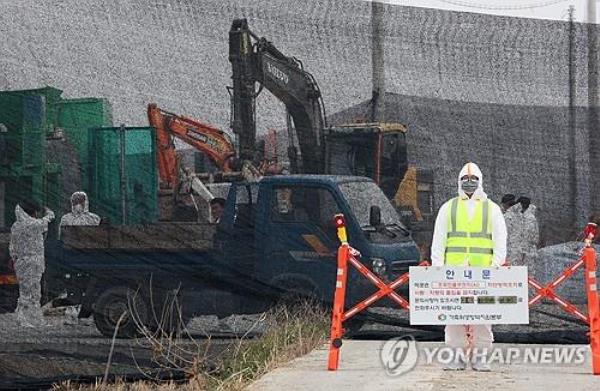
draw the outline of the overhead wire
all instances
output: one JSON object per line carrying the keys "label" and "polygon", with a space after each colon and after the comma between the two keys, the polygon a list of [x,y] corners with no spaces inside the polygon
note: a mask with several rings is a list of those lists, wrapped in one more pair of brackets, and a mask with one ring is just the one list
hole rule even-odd
{"label": "overhead wire", "polygon": [[552,0],[542,1],[537,3],[533,3],[518,5],[487,5],[470,2],[466,1],[456,0],[436,0],[439,2],[462,7],[484,10],[517,10],[530,9],[541,8],[571,1],[572,0]]}

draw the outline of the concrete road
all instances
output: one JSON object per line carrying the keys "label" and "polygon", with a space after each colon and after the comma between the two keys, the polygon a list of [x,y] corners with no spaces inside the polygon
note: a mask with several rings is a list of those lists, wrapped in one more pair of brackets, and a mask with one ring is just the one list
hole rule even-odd
{"label": "concrete road", "polygon": [[[380,357],[384,341],[358,341],[346,340],[342,348],[340,367],[335,373],[326,370],[328,350],[324,347],[316,350],[307,355],[271,372],[252,385],[249,389],[253,391],[296,390],[316,391],[321,390],[407,390],[414,391],[437,390],[525,390],[529,391],[542,390],[598,390],[600,386],[600,376],[591,375],[590,351],[587,345],[533,345],[495,344],[500,352],[504,352],[503,364],[494,363],[492,373],[476,372],[470,369],[463,371],[443,371],[441,361],[435,359],[428,363],[425,348],[430,353],[436,348],[442,349],[443,344],[433,342],[417,343],[418,351],[418,364],[409,372],[392,377],[386,373]],[[567,364],[540,363],[536,364],[531,363],[531,355],[528,363],[524,363],[524,347],[538,349],[565,348],[575,352],[572,357],[577,358],[576,353],[580,354],[586,362],[574,362]],[[513,359],[511,364],[506,363],[508,348],[517,349],[523,355],[521,360]],[[444,359],[442,355],[431,355],[437,357]]]}

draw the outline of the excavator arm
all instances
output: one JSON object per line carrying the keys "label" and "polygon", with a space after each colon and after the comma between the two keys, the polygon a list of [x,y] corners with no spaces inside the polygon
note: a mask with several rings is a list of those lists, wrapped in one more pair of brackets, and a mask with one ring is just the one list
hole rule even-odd
{"label": "excavator arm", "polygon": [[212,126],[193,119],[177,115],[158,108],[156,104],[148,104],[148,116],[150,125],[156,129],[159,174],[161,182],[161,187],[175,189],[178,179],[177,158],[173,138],[175,137],[181,140],[207,155],[222,172],[231,172],[235,161],[236,151],[233,143],[226,133]]}
{"label": "excavator arm", "polygon": [[[234,133],[238,136],[241,158],[252,160],[256,137],[256,124],[254,116],[255,99],[264,87],[284,104],[293,121],[300,149],[302,163],[296,169],[301,172],[318,174],[324,172],[325,151],[323,130],[325,126],[324,108],[319,88],[313,76],[304,70],[300,61],[292,57],[285,56],[270,42],[264,38],[260,38],[250,31],[246,19],[235,19],[229,34],[229,59],[232,65],[232,126]],[[293,171],[296,152],[293,146],[289,152]]]}

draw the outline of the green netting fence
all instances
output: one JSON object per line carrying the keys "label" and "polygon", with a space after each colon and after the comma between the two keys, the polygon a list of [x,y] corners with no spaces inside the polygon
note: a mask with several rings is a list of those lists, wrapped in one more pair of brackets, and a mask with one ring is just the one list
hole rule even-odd
{"label": "green netting fence", "polygon": [[90,146],[89,154],[90,162],[90,180],[89,184],[91,209],[102,217],[109,219],[111,224],[137,224],[156,221],[158,217],[157,191],[156,147],[153,127],[114,127],[112,128],[98,128],[89,130]]}

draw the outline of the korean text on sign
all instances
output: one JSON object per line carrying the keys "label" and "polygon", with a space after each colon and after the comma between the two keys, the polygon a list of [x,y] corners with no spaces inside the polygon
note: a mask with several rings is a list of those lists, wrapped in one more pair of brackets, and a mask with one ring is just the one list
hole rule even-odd
{"label": "korean text on sign", "polygon": [[479,268],[451,267],[418,267],[410,267],[410,325],[482,324],[529,324],[527,267],[523,266]]}

